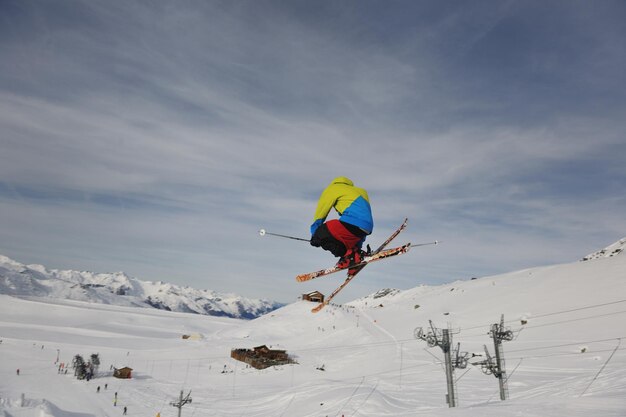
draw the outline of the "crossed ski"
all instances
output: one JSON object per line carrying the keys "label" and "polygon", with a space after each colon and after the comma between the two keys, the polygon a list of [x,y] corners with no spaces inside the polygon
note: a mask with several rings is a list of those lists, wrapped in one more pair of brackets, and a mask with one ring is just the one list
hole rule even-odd
{"label": "crossed ski", "polygon": [[410,249],[411,244],[409,243],[399,247],[384,251],[385,247],[406,228],[408,221],[406,217],[401,226],[397,229],[370,255],[365,257],[361,263],[344,268],[340,268],[334,267],[307,274],[298,275],[295,280],[302,282],[339,271],[348,268],[353,270],[352,274],[349,273],[345,281],[336,289],[320,304],[311,310],[314,313],[318,312],[326,306],[368,263],[405,253]]}
{"label": "crossed ski", "polygon": [[341,267],[335,266],[325,269],[309,273],[301,274],[296,277],[296,281],[303,282],[324,276],[348,269],[354,271],[359,270],[369,263],[384,259],[393,256],[405,253],[410,249],[411,245],[412,244],[408,243],[399,247],[383,250],[364,257],[361,262],[352,265]]}

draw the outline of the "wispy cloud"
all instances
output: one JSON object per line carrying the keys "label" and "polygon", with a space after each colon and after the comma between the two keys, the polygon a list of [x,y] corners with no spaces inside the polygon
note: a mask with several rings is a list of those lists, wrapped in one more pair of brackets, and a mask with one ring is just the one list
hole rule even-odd
{"label": "wispy cloud", "polygon": [[432,6],[410,2],[389,6],[376,3],[188,2],[174,6],[144,3],[75,1],[62,4],[6,2],[1,6],[0,51],[5,58],[0,63],[0,252],[23,262],[40,262],[56,268],[124,270],[143,279],[160,279],[248,295],[290,300],[305,288],[292,282],[295,274],[332,263],[333,258],[306,245],[256,236],[260,227],[306,237],[317,197],[333,176],[347,175],[369,191],[377,223],[371,242],[380,240],[407,215],[412,225],[403,237],[415,241],[439,239],[446,243],[373,270],[345,294],[348,299],[382,286],[405,286],[423,282],[438,282],[556,262],[570,261],[624,236],[626,220],[621,213],[626,193],[625,99],[622,6],[618,1],[592,7],[583,2],[566,4],[480,3]]}

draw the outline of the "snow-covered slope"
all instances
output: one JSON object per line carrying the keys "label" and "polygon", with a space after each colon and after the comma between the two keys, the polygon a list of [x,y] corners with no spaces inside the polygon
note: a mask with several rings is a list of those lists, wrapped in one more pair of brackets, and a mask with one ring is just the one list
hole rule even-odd
{"label": "snow-covered slope", "polygon": [[[384,290],[342,306],[331,306],[314,315],[310,311],[314,304],[300,301],[249,321],[72,301],[26,300],[0,295],[0,398],[0,414],[15,417],[119,416],[124,405],[132,416],[171,416],[178,411],[169,405],[184,390],[185,396],[190,390],[193,402],[184,406],[183,415],[232,416],[379,416],[542,417],[616,417],[626,415],[626,317],[626,255],[594,260],[537,268],[439,286],[419,286],[406,290]],[[417,327],[451,328],[454,347],[471,354],[484,355],[484,345],[493,354],[493,341],[489,336],[490,325],[499,321],[502,314],[515,339],[503,343],[510,398],[500,402],[496,377],[483,374],[479,365],[456,370],[457,409],[449,410],[444,399],[447,388],[441,350],[413,337]],[[57,374],[56,357],[67,363],[75,353],[88,355],[98,352],[104,365],[131,366],[135,377],[131,380],[112,379],[107,371],[88,382]],[[299,364],[256,370],[230,358],[231,348],[249,348],[261,345],[287,350]],[[200,340],[182,340],[181,334],[201,334]],[[25,393],[26,407],[19,407],[21,393]],[[469,362],[483,361],[484,356],[473,356]],[[113,406],[114,392],[119,394],[117,406]],[[96,391],[106,383],[109,390]]]}
{"label": "snow-covered slope", "polygon": [[221,294],[208,290],[199,290],[188,287],[182,287],[167,283],[143,281],[129,277],[123,273],[94,273],[85,271],[59,270],[48,270],[42,265],[24,265],[0,254],[0,294],[26,297],[30,296],[85,301],[126,306],[152,307],[164,310],[248,319],[254,318],[273,310],[283,305],[272,301],[245,298],[234,294]]}

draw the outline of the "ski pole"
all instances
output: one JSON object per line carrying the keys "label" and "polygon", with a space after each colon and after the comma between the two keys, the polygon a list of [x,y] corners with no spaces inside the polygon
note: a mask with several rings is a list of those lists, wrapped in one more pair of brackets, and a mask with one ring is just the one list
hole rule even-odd
{"label": "ski pole", "polygon": [[431,242],[416,244],[412,244],[411,247],[425,246],[428,245],[436,245],[440,243],[440,241],[436,240],[432,242]]}
{"label": "ski pole", "polygon": [[262,236],[269,235],[286,238],[296,240],[308,242],[311,240],[302,238],[285,235],[274,233],[268,232],[264,229],[260,229],[259,231],[259,235]]}

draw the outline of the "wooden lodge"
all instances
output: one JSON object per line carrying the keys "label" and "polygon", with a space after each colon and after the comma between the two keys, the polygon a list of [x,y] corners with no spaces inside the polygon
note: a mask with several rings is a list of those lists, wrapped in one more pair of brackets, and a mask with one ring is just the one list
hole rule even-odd
{"label": "wooden lodge", "polygon": [[271,366],[281,365],[293,363],[297,363],[291,359],[285,350],[275,350],[268,348],[265,344],[251,349],[231,349],[231,358],[244,362],[257,369],[264,369]]}
{"label": "wooden lodge", "polygon": [[115,368],[114,371],[113,376],[117,378],[124,379],[131,379],[132,377],[132,368],[126,367],[122,367],[124,368]]}
{"label": "wooden lodge", "polygon": [[325,296],[321,292],[317,291],[312,291],[314,292],[307,293],[302,295],[302,300],[319,303],[323,303]]}

